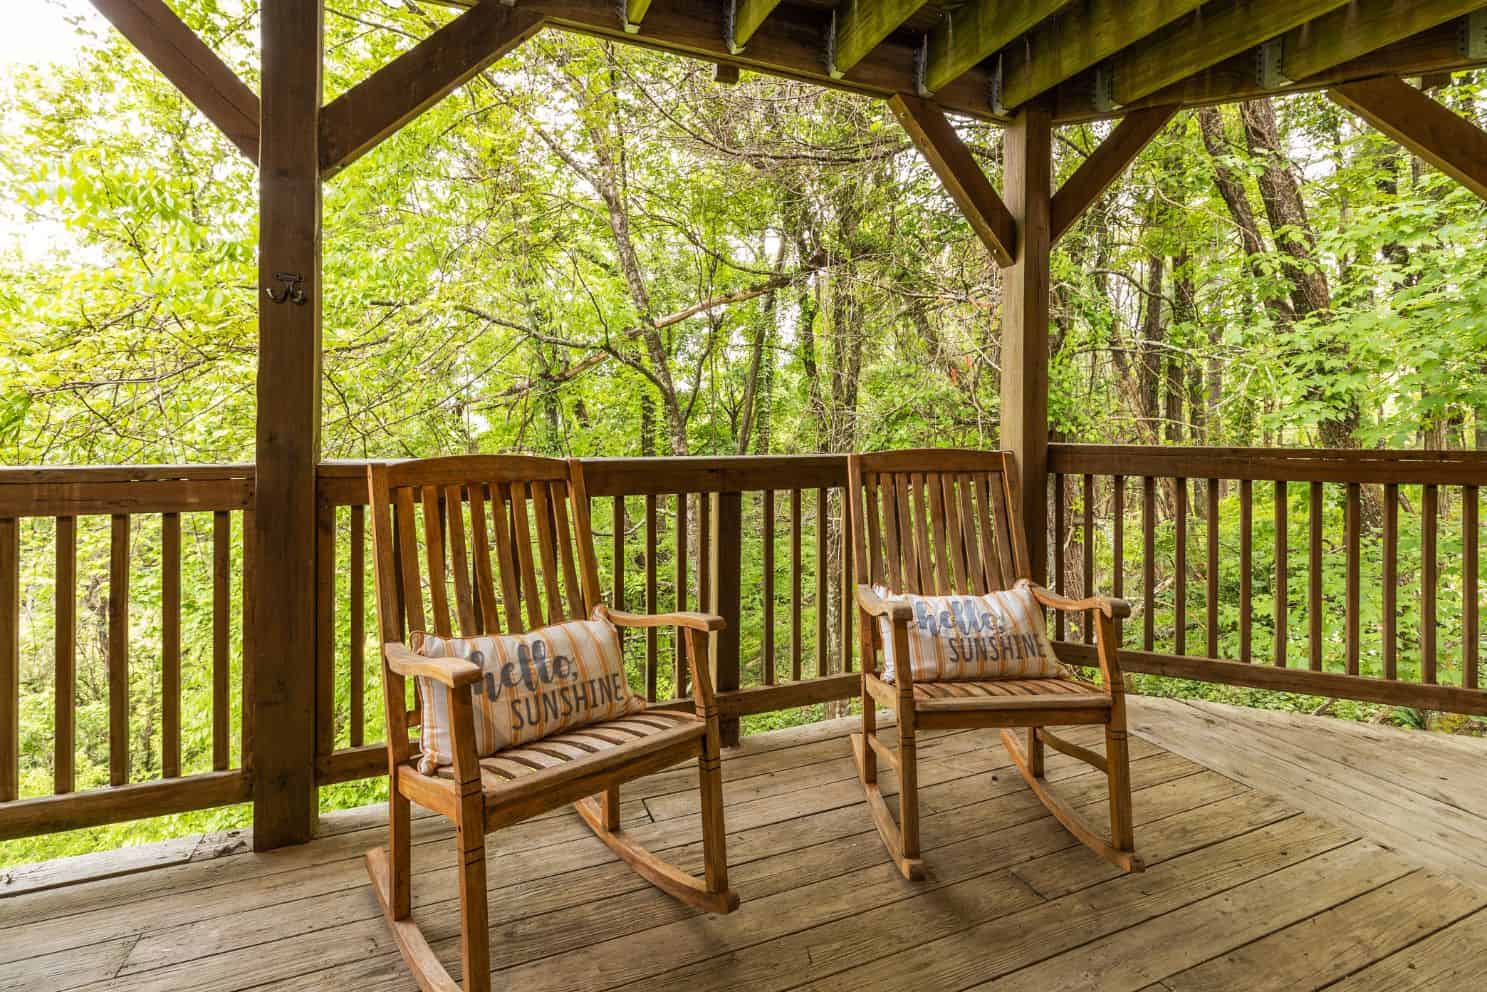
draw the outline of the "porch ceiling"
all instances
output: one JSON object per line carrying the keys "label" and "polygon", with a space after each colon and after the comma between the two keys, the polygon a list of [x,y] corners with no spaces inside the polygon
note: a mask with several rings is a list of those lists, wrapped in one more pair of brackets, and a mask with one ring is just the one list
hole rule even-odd
{"label": "porch ceiling", "polygon": [[[968,0],[946,3],[898,0],[521,0],[515,7],[540,16],[551,26],[880,97],[907,92],[930,98],[946,110],[988,120],[1002,120],[1036,100],[1051,107],[1056,124],[1122,115],[1137,107],[1223,103],[1264,94],[1312,90],[1376,76],[1428,75],[1487,64],[1487,10],[1473,12],[1484,0],[1033,0]],[[422,0],[442,6],[471,7],[478,0]]]}

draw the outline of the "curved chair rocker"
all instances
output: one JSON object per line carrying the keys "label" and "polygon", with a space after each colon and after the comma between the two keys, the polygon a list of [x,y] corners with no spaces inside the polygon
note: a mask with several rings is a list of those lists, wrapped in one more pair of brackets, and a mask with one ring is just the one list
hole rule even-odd
{"label": "curved chair rocker", "polygon": [[[707,662],[709,635],[723,627],[722,618],[697,612],[648,616],[609,611],[618,627],[675,626],[686,644],[696,712],[650,710],[618,720],[598,723],[477,759],[470,691],[449,692],[453,765],[425,775],[417,769],[418,750],[407,733],[420,714],[407,708],[407,678],[431,678],[452,689],[471,686],[481,679],[481,669],[468,661],[420,657],[405,647],[405,631],[424,630],[450,637],[456,620],[461,635],[504,632],[517,633],[570,619],[586,619],[601,602],[586,490],[580,464],[545,458],[464,456],[369,467],[378,616],[381,630],[390,782],[388,847],[373,849],[365,856],[370,876],[403,957],[423,990],[459,990],[410,915],[410,801],[454,820],[458,852],[463,988],[468,992],[489,992],[490,979],[484,834],[570,803],[611,849],[656,887],[704,911],[726,913],[738,908],[738,896],[728,887],[722,796],[718,716]],[[705,874],[700,880],[650,853],[620,828],[620,784],[694,758],[699,762]]]}
{"label": "curved chair rocker", "polygon": [[[854,754],[876,826],[894,862],[910,880],[924,877],[920,850],[915,736],[919,729],[1002,727],[1002,739],[1018,769],[1039,799],[1077,839],[1126,872],[1144,870],[1134,850],[1123,686],[1117,655],[1114,621],[1131,613],[1127,603],[1106,596],[1073,601],[1035,585],[1031,589],[1042,606],[1069,612],[1086,612],[1096,621],[1102,686],[1071,678],[914,683],[908,662],[909,605],[880,598],[872,587],[925,595],[978,594],[1007,589],[1030,574],[1026,539],[1013,515],[1018,487],[1014,456],[1009,452],[922,450],[851,455],[848,480],[863,658],[863,733],[852,735]],[[1044,780],[1044,746],[1079,759],[1108,774],[1112,839],[1107,841],[1074,810],[1055,795]],[[1107,749],[1104,756],[1049,732],[1047,725],[1104,725]],[[897,664],[895,684],[877,676],[880,617],[890,620]],[[877,784],[879,760],[897,772],[900,782],[898,820],[894,820]],[[896,754],[876,737],[876,707],[880,705],[896,713],[898,742]],[[1012,728],[1027,728],[1025,750]]]}

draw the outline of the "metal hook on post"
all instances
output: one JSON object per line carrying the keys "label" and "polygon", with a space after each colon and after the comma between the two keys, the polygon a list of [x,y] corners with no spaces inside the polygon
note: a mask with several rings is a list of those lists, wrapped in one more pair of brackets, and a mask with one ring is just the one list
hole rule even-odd
{"label": "metal hook on post", "polygon": [[299,273],[277,272],[273,275],[283,288],[278,290],[265,286],[265,291],[271,300],[279,305],[289,301],[302,306],[308,303],[308,298],[303,287],[303,277]]}

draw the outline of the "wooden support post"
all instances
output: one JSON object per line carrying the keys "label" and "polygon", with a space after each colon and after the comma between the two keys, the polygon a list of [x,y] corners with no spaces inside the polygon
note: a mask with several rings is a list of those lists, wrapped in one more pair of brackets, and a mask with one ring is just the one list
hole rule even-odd
{"label": "wooden support post", "polygon": [[261,137],[259,343],[256,499],[251,549],[254,556],[253,603],[253,726],[254,847],[260,851],[310,840],[316,824],[317,796],[314,776],[316,601],[316,479],[320,434],[321,302],[321,190],[318,145],[321,100],[322,4],[298,0],[262,0],[262,133]]}
{"label": "wooden support post", "polygon": [[[741,547],[742,521],[742,494],[738,492],[722,492],[711,497],[715,502],[711,516],[710,611],[723,617],[727,626],[712,638],[711,668],[715,691],[721,693],[732,692],[740,687]],[[739,720],[735,715],[721,719],[720,730],[723,746],[736,746],[739,742]]]}
{"label": "wooden support post", "polygon": [[1051,115],[1045,107],[1034,104],[1016,115],[1004,132],[1004,197],[1016,225],[1015,263],[1003,272],[1003,332],[1001,386],[1001,446],[1015,454],[1021,482],[1019,514],[1027,536],[1031,579],[1045,581],[1047,550],[1049,261],[1051,249]]}

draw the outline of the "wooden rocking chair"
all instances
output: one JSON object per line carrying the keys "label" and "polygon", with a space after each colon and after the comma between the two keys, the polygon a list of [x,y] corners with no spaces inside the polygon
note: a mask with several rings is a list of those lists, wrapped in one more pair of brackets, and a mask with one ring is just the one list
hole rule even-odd
{"label": "wooden rocking chair", "polygon": [[[410,914],[410,801],[453,819],[456,829],[463,988],[469,992],[488,992],[490,985],[484,834],[572,802],[599,838],[649,882],[684,902],[710,912],[730,913],[739,903],[727,880],[718,719],[708,664],[709,636],[724,626],[721,618],[696,612],[648,616],[609,611],[617,627],[675,626],[686,644],[696,712],[654,710],[582,728],[477,759],[470,687],[481,679],[481,669],[467,660],[422,658],[405,647],[406,631],[425,630],[451,637],[456,621],[460,635],[517,633],[570,619],[587,619],[601,600],[586,491],[579,463],[532,457],[465,456],[369,467],[378,615],[382,640],[389,769],[389,846],[368,851],[367,868],[403,957],[423,990],[458,990]],[[620,828],[620,784],[696,757],[699,765],[705,877],[699,880],[644,849]],[[426,677],[448,686],[453,765],[423,775],[408,731],[420,715],[407,707],[406,679]]]}
{"label": "wooden rocking chair", "polygon": [[[1075,837],[1124,871],[1141,871],[1144,865],[1134,851],[1127,736],[1122,682],[1113,621],[1130,613],[1127,603],[1102,596],[1073,601],[1035,585],[1031,589],[1042,606],[1070,612],[1085,611],[1096,622],[1102,686],[1066,678],[915,683],[909,668],[908,625],[914,617],[907,603],[886,601],[873,591],[879,585],[896,594],[971,595],[1007,589],[1030,573],[1026,540],[1013,514],[1019,485],[1012,453],[956,450],[923,450],[851,455],[848,484],[855,553],[856,597],[862,613],[863,733],[852,735],[854,754],[875,823],[892,858],[906,878],[924,877],[920,848],[915,734],[921,729],[1001,727],[1004,745],[1034,793]],[[1052,793],[1044,779],[1044,745],[1088,763],[1108,775],[1111,839],[1106,841],[1077,812]],[[1047,731],[1047,725],[1103,724],[1107,749],[1104,756]],[[878,677],[879,618],[888,617],[893,631],[896,685]],[[899,774],[899,815],[896,823],[877,784],[880,760]],[[878,704],[896,712],[898,748],[895,753],[876,737],[876,708]],[[1027,728],[1025,750],[1011,728]]]}

